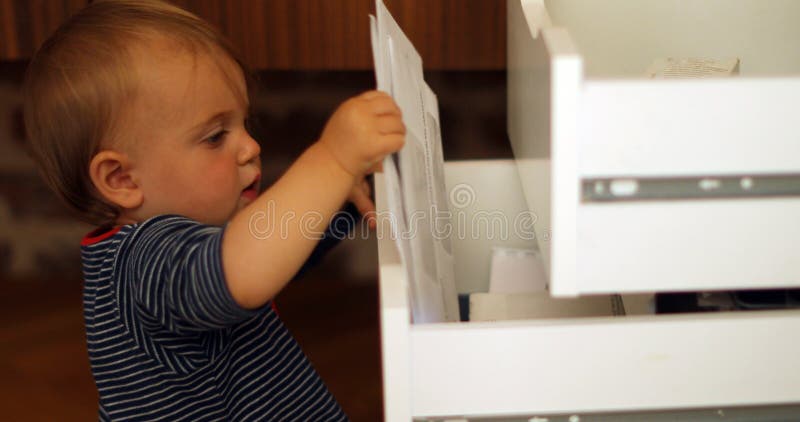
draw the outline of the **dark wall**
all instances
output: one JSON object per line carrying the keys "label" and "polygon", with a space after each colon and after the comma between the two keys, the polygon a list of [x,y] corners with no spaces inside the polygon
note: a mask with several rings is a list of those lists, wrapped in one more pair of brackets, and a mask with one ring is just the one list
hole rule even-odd
{"label": "dark wall", "polygon": [[[25,62],[0,62],[0,278],[36,277],[48,274],[70,275],[79,278],[78,239],[92,228],[75,221],[42,183],[32,162],[25,152],[24,130],[22,124],[20,86],[25,67]],[[263,71],[258,74],[258,95],[254,99],[253,136],[262,143],[264,187],[275,181],[301,152],[317,139],[327,119],[340,102],[365,90],[374,89],[374,74],[370,71]],[[425,78],[439,98],[445,160],[512,157],[505,132],[505,71],[428,71]],[[374,277],[377,267],[373,244],[355,242],[345,247],[340,256],[347,257],[348,264],[330,269],[354,277]]]}
{"label": "dark wall", "polygon": [[[306,69],[368,69],[372,67],[368,15],[374,12],[374,0],[173,0],[175,4],[193,12],[220,28],[231,40],[254,68],[291,70]],[[387,7],[418,49],[427,69],[475,70],[500,69],[505,68],[505,0],[385,0]],[[29,58],[34,51],[57,26],[90,0],[0,0],[0,59],[16,60]]]}

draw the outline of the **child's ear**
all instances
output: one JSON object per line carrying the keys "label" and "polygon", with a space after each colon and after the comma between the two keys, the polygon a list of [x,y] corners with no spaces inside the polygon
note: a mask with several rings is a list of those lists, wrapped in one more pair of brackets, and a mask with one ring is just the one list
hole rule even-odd
{"label": "child's ear", "polygon": [[131,176],[131,162],[126,154],[114,151],[106,150],[98,153],[92,158],[89,168],[90,177],[96,189],[106,200],[124,209],[136,209],[143,203],[143,193],[141,188]]}

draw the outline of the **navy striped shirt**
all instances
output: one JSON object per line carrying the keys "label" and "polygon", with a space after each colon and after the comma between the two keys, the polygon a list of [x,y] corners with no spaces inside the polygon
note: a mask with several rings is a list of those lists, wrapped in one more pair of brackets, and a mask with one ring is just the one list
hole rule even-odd
{"label": "navy striped shirt", "polygon": [[[123,226],[96,238],[85,238],[81,248],[85,281],[83,305],[89,356],[100,399],[100,420],[137,420],[314,421],[347,420],[344,414],[270,304],[256,310],[246,310],[238,306],[227,289],[221,262],[222,228],[207,226],[179,216],[159,216],[138,224]],[[311,258],[316,259],[330,244],[321,243]]]}

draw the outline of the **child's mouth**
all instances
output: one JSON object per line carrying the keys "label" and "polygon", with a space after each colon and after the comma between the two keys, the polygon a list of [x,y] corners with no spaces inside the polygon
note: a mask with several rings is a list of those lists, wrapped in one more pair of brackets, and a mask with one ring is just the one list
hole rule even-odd
{"label": "child's mouth", "polygon": [[249,185],[242,191],[241,196],[245,198],[250,200],[254,200],[258,196],[260,177],[260,175],[257,175],[253,182]]}

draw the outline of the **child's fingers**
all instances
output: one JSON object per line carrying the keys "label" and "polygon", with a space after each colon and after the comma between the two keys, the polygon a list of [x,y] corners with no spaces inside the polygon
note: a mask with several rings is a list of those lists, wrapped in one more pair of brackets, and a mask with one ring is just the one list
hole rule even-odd
{"label": "child's fingers", "polygon": [[379,149],[380,155],[384,156],[397,151],[401,149],[405,143],[405,134],[401,134],[393,133],[381,137],[382,141],[380,147],[379,145],[380,151]]}
{"label": "child's fingers", "polygon": [[372,109],[375,114],[380,116],[387,115],[392,115],[401,116],[402,113],[399,107],[391,97],[387,95],[388,96],[383,96],[375,97],[370,100],[370,105]]}
{"label": "child's fingers", "polygon": [[384,96],[389,97],[389,94],[386,93],[382,91],[376,90],[371,90],[363,93],[359,95],[359,97],[366,100],[370,100],[375,98]]}
{"label": "child's fingers", "polygon": [[367,197],[370,197],[371,195],[371,189],[369,184],[365,179],[361,181],[361,188]]}
{"label": "child's fingers", "polygon": [[387,115],[378,116],[377,123],[379,133],[384,135],[393,134],[405,134],[406,128],[402,120],[395,116]]}
{"label": "child's fingers", "polygon": [[375,163],[367,170],[367,174],[369,174],[383,171],[382,165],[383,159],[379,160]]}
{"label": "child's fingers", "polygon": [[365,215],[370,212],[375,213],[375,206],[373,202],[367,193],[363,191],[361,187],[355,187],[352,193],[350,199],[356,207],[361,215]]}

